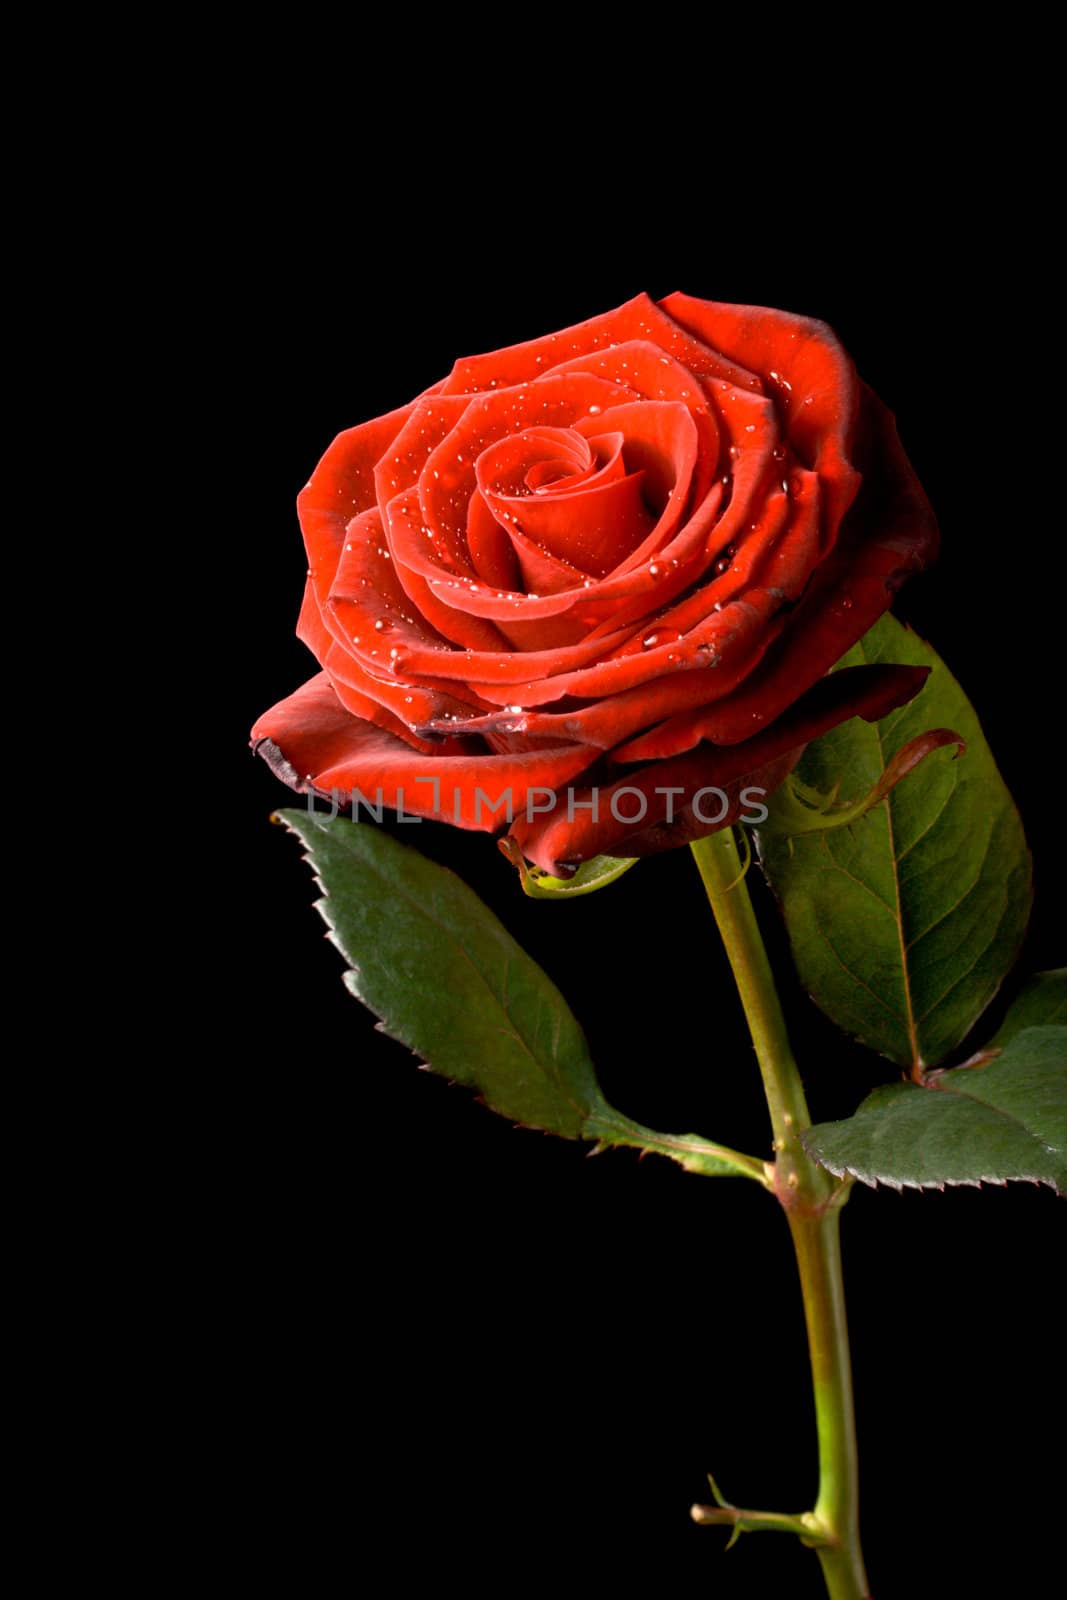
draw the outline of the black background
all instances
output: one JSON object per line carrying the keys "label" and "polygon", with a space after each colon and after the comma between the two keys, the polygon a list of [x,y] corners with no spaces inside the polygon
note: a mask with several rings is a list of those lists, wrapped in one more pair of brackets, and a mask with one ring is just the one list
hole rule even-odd
{"label": "black background", "polygon": [[[210,491],[228,650],[211,687],[228,819],[226,851],[205,845],[221,884],[197,976],[229,1017],[225,1065],[209,1075],[195,1161],[211,1245],[198,1257],[193,1325],[211,1385],[200,1507],[229,1542],[237,1572],[290,1578],[305,1593],[384,1565],[382,1592],[458,1580],[476,1594],[506,1594],[528,1581],[699,1587],[714,1596],[821,1593],[816,1560],[790,1540],[754,1535],[722,1557],[723,1534],[689,1524],[709,1467],[735,1502],[798,1510],[814,1495],[814,1445],[799,1298],[785,1226],[765,1193],[740,1181],[705,1182],[623,1151],[589,1160],[581,1147],[516,1129],[426,1073],[345,992],[297,845],[267,818],[293,797],[244,749],[251,722],[315,668],[293,633],[305,566],[292,501],[335,431],[407,401],[463,355],[563,327],[647,289],[778,306],[826,318],[890,407],[942,523],[940,564],[903,591],[896,611],[932,639],[969,692],[1028,825],[1040,894],[1020,973],[1063,961],[1051,891],[1059,814],[1046,763],[1062,591],[1042,579],[1044,554],[1061,537],[1062,453],[1042,305],[1044,242],[1028,225],[1005,229],[978,189],[961,192],[954,163],[899,165],[893,152],[872,157],[861,194],[784,184],[764,213],[739,219],[729,201],[635,191],[626,205],[552,207],[474,184],[477,200],[425,183],[347,206],[334,178],[306,195],[263,179],[214,201],[192,269],[208,322],[211,369],[200,422],[216,459]],[[1022,1187],[937,1194],[854,1193],[843,1222],[857,1389],[867,1561],[878,1598],[993,1592],[1001,1562],[1027,1573],[1056,1539],[1039,1510],[1051,1492],[1041,1452],[1059,1364],[1052,1248],[1060,1216],[1051,1193]],[[643,1122],[764,1152],[768,1133],[750,1049],[688,851],[649,861],[608,891],[562,906],[526,901],[492,840],[427,823],[400,834],[468,880],[561,987],[585,1026],[609,1099]],[[795,987],[771,904],[758,894],[816,1120],[847,1114],[892,1065],[848,1044]],[[1019,980],[1013,977],[975,1037],[990,1032]]]}

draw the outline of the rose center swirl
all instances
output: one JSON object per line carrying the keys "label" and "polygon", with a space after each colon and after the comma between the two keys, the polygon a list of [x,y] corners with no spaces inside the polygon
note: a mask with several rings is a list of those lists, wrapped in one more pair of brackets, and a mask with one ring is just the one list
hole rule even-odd
{"label": "rose center swirl", "polygon": [[614,431],[588,436],[572,428],[530,427],[489,445],[476,460],[477,494],[514,553],[525,589],[541,593],[556,592],[611,573],[641,542],[655,522],[656,512],[647,504],[646,472],[627,467],[624,434]]}

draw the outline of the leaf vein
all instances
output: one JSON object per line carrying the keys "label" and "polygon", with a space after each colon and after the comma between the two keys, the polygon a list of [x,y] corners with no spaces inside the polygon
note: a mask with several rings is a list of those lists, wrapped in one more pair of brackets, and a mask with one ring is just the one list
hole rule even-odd
{"label": "leaf vein", "polygon": [[901,853],[898,859],[898,865],[904,861],[909,854],[936,825],[947,807],[955,795],[958,787],[958,776],[954,762],[953,771],[953,783],[951,788],[947,793],[931,819],[922,830]]}
{"label": "leaf vein", "polygon": [[815,931],[821,938],[840,967],[858,986],[862,988],[897,1021],[907,1029],[907,1019],[897,1011],[848,965],[833,944],[828,935],[815,917],[814,922]]}
{"label": "leaf vein", "polygon": [[894,908],[869,885],[849,871],[830,849],[826,833],[822,832],[818,836],[823,850],[828,857],[833,867],[869,894],[888,912],[891,917],[895,916]]}

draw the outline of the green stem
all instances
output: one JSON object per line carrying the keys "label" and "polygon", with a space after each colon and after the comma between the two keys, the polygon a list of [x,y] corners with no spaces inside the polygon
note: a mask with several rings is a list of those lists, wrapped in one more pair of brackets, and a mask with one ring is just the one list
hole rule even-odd
{"label": "green stem", "polygon": [[857,1463],[852,1386],[839,1240],[840,1205],[849,1191],[809,1159],[798,1137],[811,1123],[799,1073],[794,1061],[773,976],[743,875],[733,831],[728,828],[691,845],[733,970],[755,1048],[770,1113],[777,1157],[772,1169],[774,1191],[786,1213],[794,1243],[804,1303],[812,1373],[819,1456],[819,1491],[812,1518],[824,1541],[817,1548],[830,1600],[869,1600],[859,1536]]}

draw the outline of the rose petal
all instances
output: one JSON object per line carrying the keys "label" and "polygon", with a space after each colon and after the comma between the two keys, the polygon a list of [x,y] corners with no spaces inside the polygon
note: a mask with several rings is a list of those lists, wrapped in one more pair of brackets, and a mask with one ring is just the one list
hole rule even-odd
{"label": "rose petal", "polygon": [[863,487],[842,528],[837,548],[819,566],[804,597],[789,618],[789,626],[756,673],[731,698],[710,712],[704,736],[726,745],[748,737],[754,728],[771,722],[835,664],[889,608],[903,581],[933,560],[938,546],[937,524],[928,501],[899,442],[893,416],[864,385],[857,456],[863,467]]}
{"label": "rose petal", "polygon": [[[375,502],[382,509],[397,495],[416,486],[430,454],[449,434],[463,415],[469,402],[466,398],[443,395],[436,391],[430,391],[410,408],[405,424],[394,438],[388,451],[382,453],[374,472]],[[463,554],[461,545],[456,553],[461,559]]]}
{"label": "rose petal", "polygon": [[465,828],[494,831],[505,821],[505,810],[498,804],[508,795],[513,811],[521,811],[534,788],[550,792],[577,776],[588,764],[588,751],[575,746],[520,753],[473,753],[458,741],[444,754],[425,755],[388,731],[344,710],[323,672],[262,716],[252,731],[253,748],[267,760],[276,774],[296,791],[338,795],[339,803],[348,803],[356,792],[370,802],[418,815],[437,818]]}
{"label": "rose petal", "polygon": [[[755,640],[748,654],[739,648],[730,654],[729,659],[713,668],[690,665],[684,670],[673,670],[627,690],[556,712],[524,708],[516,695],[515,703],[485,715],[473,715],[464,725],[465,729],[489,737],[495,729],[505,726],[521,729],[526,735],[554,742],[574,740],[609,753],[613,762],[617,759],[616,745],[651,725],[693,706],[705,709],[709,703],[729,693],[749,674],[777,634],[782,623],[774,621],[761,630],[754,629]],[[429,723],[425,731],[437,732],[437,723]]]}
{"label": "rose petal", "polygon": [[[441,738],[467,731],[467,720],[478,717],[480,708],[465,696],[452,697],[440,690],[381,678],[367,671],[359,662],[333,642],[321,660],[337,696],[347,708],[397,732],[409,742],[422,744],[432,739],[439,746]],[[376,717],[366,708],[373,704],[389,712],[389,718]]]}
{"label": "rose petal", "polygon": [[469,555],[477,576],[493,588],[505,591],[519,590],[521,580],[518,559],[514,545],[508,534],[495,517],[480,492],[476,491],[471,497],[467,516],[466,539]]}
{"label": "rose petal", "polygon": [[[592,356],[578,357],[559,366],[556,371],[582,370],[617,384],[624,384],[643,399],[663,402],[678,401],[686,405],[697,431],[698,446],[689,489],[689,507],[695,508],[705,496],[716,476],[727,469],[728,462],[720,460],[723,444],[717,419],[709,407],[708,396],[714,392],[718,406],[723,389],[732,390],[734,386],[701,379],[657,345],[646,341],[629,341]],[[575,425],[582,432],[593,433],[595,418]]]}
{"label": "rose petal", "polygon": [[[383,729],[411,754],[421,752],[424,764],[437,759],[437,752],[450,746],[416,740],[407,729],[398,726],[388,711],[370,702],[355,714],[341,704],[326,672],[320,672],[258,719],[251,733],[251,745],[286,783],[301,793],[315,788],[315,777],[344,756],[353,727],[376,726]],[[353,690],[349,695],[355,705],[359,698]],[[460,741],[451,741],[451,748],[459,747]],[[265,741],[271,742],[272,749],[264,748]]]}
{"label": "rose petal", "polygon": [[441,390],[447,395],[465,394],[527,382],[577,356],[633,340],[653,342],[700,378],[725,380],[743,387],[759,387],[759,379],[731,360],[692,337],[678,321],[665,314],[649,296],[641,294],[620,307],[559,332],[485,354],[458,360]]}
{"label": "rose petal", "polygon": [[309,562],[309,574],[321,604],[325,601],[344,543],[344,530],[353,517],[375,505],[374,468],[417,406],[417,400],[386,415],[337,434],[297,499],[297,509]]}
{"label": "rose petal", "polygon": [[[429,530],[422,521],[417,489],[412,488],[394,497],[385,509],[385,527],[389,550],[396,563],[397,575],[415,610],[443,637],[462,650],[477,649],[492,652],[507,651],[508,645],[502,634],[487,620],[449,603],[450,593],[462,585],[473,594],[482,587],[467,561],[454,577],[441,579],[440,555]],[[427,574],[437,578],[437,588],[428,585]]]}
{"label": "rose petal", "polygon": [[760,377],[772,391],[784,420],[786,435],[806,465],[818,471],[825,485],[827,509],[826,531],[829,542],[858,489],[859,478],[851,462],[849,447],[858,407],[858,387],[853,365],[830,326],[820,321],[762,307],[740,306],[697,299],[677,292],[663,299],[660,306],[683,327]]}

